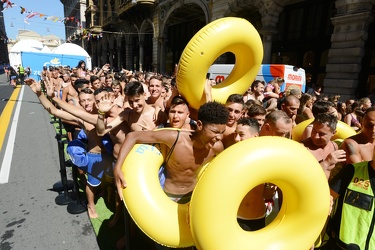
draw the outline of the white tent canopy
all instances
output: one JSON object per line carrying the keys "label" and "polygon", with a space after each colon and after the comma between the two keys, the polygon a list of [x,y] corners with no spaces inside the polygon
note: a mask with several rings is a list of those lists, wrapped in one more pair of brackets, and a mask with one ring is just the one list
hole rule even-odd
{"label": "white tent canopy", "polygon": [[28,39],[24,40],[22,40],[18,42],[11,48],[10,53],[17,52],[40,52],[43,48],[43,44],[40,42],[36,40]]}
{"label": "white tent canopy", "polygon": [[30,39],[26,39],[18,42],[12,47],[9,53],[9,55],[10,65],[15,68],[22,64],[21,53],[22,52],[41,52],[43,48],[43,44],[40,42],[36,40]]}
{"label": "white tent canopy", "polygon": [[48,47],[43,45],[40,41],[30,39],[26,39],[18,42],[10,49],[9,55],[10,65],[16,68],[22,64],[22,52],[32,52],[47,53],[67,55],[71,55],[82,56],[86,58],[86,67],[91,70],[92,67],[91,62],[91,58],[87,52],[81,47],[75,44],[70,43],[66,43],[59,46],[51,51]]}
{"label": "white tent canopy", "polygon": [[46,46],[44,46],[42,50],[39,52],[48,53],[52,53],[52,51]]}
{"label": "white tent canopy", "polygon": [[82,56],[86,57],[86,67],[91,70],[92,67],[91,62],[91,58],[89,54],[81,47],[75,44],[71,43],[64,43],[56,48],[51,52],[54,54],[66,54],[73,55]]}

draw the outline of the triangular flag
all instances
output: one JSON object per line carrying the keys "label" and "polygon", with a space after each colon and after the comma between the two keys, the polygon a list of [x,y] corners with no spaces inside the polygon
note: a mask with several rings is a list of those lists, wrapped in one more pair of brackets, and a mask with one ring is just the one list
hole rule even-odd
{"label": "triangular flag", "polygon": [[40,14],[37,12],[33,12],[29,14],[25,17],[28,18],[29,18],[29,19],[34,17]]}

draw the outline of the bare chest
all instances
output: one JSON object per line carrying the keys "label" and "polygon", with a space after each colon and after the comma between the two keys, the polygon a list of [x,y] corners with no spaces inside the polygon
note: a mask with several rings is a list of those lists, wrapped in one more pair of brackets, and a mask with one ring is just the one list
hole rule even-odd
{"label": "bare chest", "polygon": [[359,146],[360,154],[363,162],[364,161],[371,161],[372,159],[374,147],[375,146],[371,143],[367,143],[365,144],[360,144]]}
{"label": "bare chest", "polygon": [[132,131],[150,131],[155,129],[156,127],[156,125],[153,119],[153,114],[145,113],[144,115],[143,113],[140,115],[134,115],[130,117],[130,121],[129,123],[131,132]]}
{"label": "bare chest", "polygon": [[322,148],[314,149],[308,149],[314,156],[318,161],[322,161],[323,160],[331,153],[335,151],[335,149],[334,147],[330,142],[326,147]]}

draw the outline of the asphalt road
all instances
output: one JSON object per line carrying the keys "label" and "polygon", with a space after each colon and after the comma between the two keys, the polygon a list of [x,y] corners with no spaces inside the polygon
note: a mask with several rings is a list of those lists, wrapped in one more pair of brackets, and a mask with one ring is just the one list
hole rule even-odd
{"label": "asphalt road", "polygon": [[[8,183],[0,184],[0,250],[21,249],[70,249],[88,249],[92,250],[99,249],[94,232],[86,212],[78,214],[69,214],[66,205],[57,205],[55,200],[59,193],[52,190],[53,185],[60,180],[58,148],[54,127],[50,123],[50,116],[39,103],[38,99],[27,86],[23,86],[19,96],[23,94],[23,98],[18,97],[17,103],[14,109],[11,121],[0,154],[0,175],[4,167],[4,162],[11,161]],[[0,112],[2,112],[13,90],[6,80],[4,75],[0,75]],[[11,140],[11,132],[12,126],[15,133],[14,145]],[[19,116],[14,116],[17,104],[20,104]],[[13,154],[9,154],[13,145]],[[7,129],[1,126],[0,130]]]}
{"label": "asphalt road", "polygon": [[9,82],[1,82],[3,79],[2,75],[0,75],[0,114],[1,114],[10,97],[13,92],[13,87],[9,85]]}

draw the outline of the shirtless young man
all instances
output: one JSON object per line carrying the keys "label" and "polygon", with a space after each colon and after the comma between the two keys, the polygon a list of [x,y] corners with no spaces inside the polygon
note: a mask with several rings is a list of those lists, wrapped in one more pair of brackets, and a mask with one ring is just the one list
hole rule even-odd
{"label": "shirtless young man", "polygon": [[[236,128],[236,124],[237,120],[241,118],[243,116],[244,110],[244,104],[243,95],[237,94],[232,94],[227,98],[226,102],[225,106],[226,106],[229,113],[229,116],[226,129],[224,134],[223,137],[222,142],[225,148],[229,147],[230,145],[234,144],[234,139],[233,134]],[[206,79],[204,91],[205,99],[206,97],[206,102],[210,102],[213,100],[212,91],[212,87],[211,80],[207,79]]]}
{"label": "shirtless young man", "polygon": [[[116,105],[113,105],[109,111],[104,114],[100,114],[96,112],[86,113],[72,107],[61,102],[62,101],[54,98],[52,99],[62,108],[66,110],[77,117],[79,117],[93,125],[96,125],[97,120],[105,120],[106,122],[110,122],[116,118],[116,117],[124,110]],[[108,133],[111,139],[113,146],[113,152],[111,152],[114,160],[117,158],[121,145],[125,138],[126,133],[130,132],[128,126],[117,126]],[[109,101],[113,104],[113,96],[107,91],[113,91],[109,88],[99,88],[94,91],[94,95],[96,106],[96,111],[98,110],[100,102],[105,98],[103,97],[109,97]],[[110,227],[115,225],[118,219],[121,214],[121,208],[117,202],[116,207],[115,214],[112,220],[108,222]],[[110,177],[106,182],[113,184],[111,180],[112,174],[112,164],[108,167],[110,170],[106,172],[106,177]],[[108,194],[108,200],[110,200],[110,195],[113,193],[107,190]],[[81,81],[85,79],[80,79],[76,81]],[[107,186],[107,187],[111,188],[111,185]]]}
{"label": "shirtless young man", "polygon": [[196,125],[194,121],[189,117],[190,113],[189,109],[188,104],[183,98],[179,96],[174,96],[176,97],[172,98],[171,105],[168,114],[168,119],[169,123],[165,125],[168,127],[177,128],[181,129],[190,130],[194,130],[196,129]]}
{"label": "shirtless young man", "polygon": [[[239,207],[237,215],[237,220],[242,229],[249,231],[253,231],[258,230],[265,227],[265,214],[266,210],[263,193],[265,188],[264,184],[260,184],[251,190],[246,194]],[[236,143],[242,141],[255,137],[259,136],[260,127],[256,119],[252,118],[240,118],[237,122],[236,130],[234,134],[234,139]]]}
{"label": "shirtless young man", "polygon": [[365,161],[371,161],[373,153],[375,142],[375,107],[369,107],[366,112],[362,122],[362,129],[359,133],[344,140],[341,147],[346,153],[346,164],[350,164]]}
{"label": "shirtless young man", "polygon": [[[134,81],[127,84],[125,88],[125,93],[128,99],[129,104],[132,109],[127,109],[123,111],[111,122],[105,123],[103,119],[98,119],[96,125],[98,135],[103,135],[109,132],[116,127],[123,123],[129,128],[129,131],[135,131],[152,130],[156,128],[158,124],[156,124],[154,118],[155,108],[154,108],[146,103],[146,96],[144,92],[142,84]],[[104,114],[108,112],[115,104],[107,98],[105,98],[98,103],[99,110],[99,114]],[[162,116],[165,114],[161,111],[158,115]]]}
{"label": "shirtless young man", "polygon": [[326,175],[328,181],[331,171],[335,166],[339,162],[344,162],[346,155],[344,150],[338,149],[338,145],[334,142],[331,141],[332,136],[336,133],[337,119],[335,116],[323,113],[316,116],[312,124],[313,128],[312,127],[311,137],[308,138],[302,141],[302,143],[314,156],[318,161]]}
{"label": "shirtless young man", "polygon": [[[127,186],[121,169],[123,162],[134,145],[138,143],[162,143],[166,145],[170,148],[175,144],[174,150],[171,153],[170,158],[166,165],[167,172],[164,189],[169,197],[177,202],[183,197],[183,202],[188,202],[188,197],[195,187],[197,180],[198,170],[201,165],[209,161],[224,149],[221,140],[225,131],[228,118],[228,112],[224,105],[214,102],[209,102],[202,105],[198,111],[197,130],[193,131],[174,131],[166,130],[154,131],[132,132],[127,135],[120,151],[119,157],[114,169],[115,180],[121,200],[123,199],[121,190]],[[175,141],[179,133],[179,139]]]}
{"label": "shirtless young man", "polygon": [[78,93],[80,93],[83,89],[88,88],[89,88],[90,84],[91,83],[87,80],[83,78],[79,78],[75,81],[74,88],[77,92]]}
{"label": "shirtless young man", "polygon": [[92,88],[94,90],[98,89],[102,87],[102,84],[98,76],[94,75],[92,76],[90,76],[90,88]]}
{"label": "shirtless young man", "polygon": [[88,213],[90,218],[97,218],[98,216],[95,209],[95,193],[101,182],[105,169],[111,166],[113,161],[113,157],[105,151],[105,149],[102,143],[102,138],[97,135],[95,128],[96,116],[94,115],[97,111],[95,105],[95,98],[91,89],[85,89],[80,92],[79,97],[79,102],[84,110],[78,108],[65,102],[54,96],[54,92],[53,85],[46,80],[46,87],[47,93],[57,104],[62,106],[66,110],[80,112],[81,116],[77,117],[72,114],[62,110],[57,109],[47,98],[41,91],[40,84],[30,77],[26,82],[38,97],[41,103],[48,112],[62,119],[69,121],[78,123],[84,129],[88,139],[87,148],[86,147],[89,164],[81,169],[89,173],[87,181],[86,190],[85,188],[88,204]]}
{"label": "shirtless young man", "polygon": [[57,67],[53,67],[51,74],[51,78],[49,79],[52,84],[54,87],[56,94],[57,92],[57,97],[61,99],[62,97],[62,93],[63,79],[59,77],[59,71]]}
{"label": "shirtless young man", "polygon": [[62,100],[67,102],[76,106],[79,106],[79,102],[78,93],[74,88],[71,83],[69,71],[68,73],[67,71],[63,73],[63,83],[62,88],[63,86],[62,95]]}
{"label": "shirtless young man", "polygon": [[[82,108],[79,103],[78,93],[74,88],[71,83],[70,79],[70,75],[68,71],[64,71],[62,77],[63,81],[62,88],[62,95],[61,100],[65,102],[67,102],[77,107]],[[67,133],[68,138],[69,142],[76,138],[81,128],[75,123],[70,123],[66,121],[63,121],[63,125]]]}
{"label": "shirtless young man", "polygon": [[237,120],[240,119],[243,114],[243,109],[244,105],[243,96],[239,94],[233,94],[228,97],[225,105],[229,113],[229,116],[225,132],[223,136],[223,140],[222,141],[225,149],[234,143],[233,136],[234,131],[235,132],[236,128]]}
{"label": "shirtless young man", "polygon": [[247,113],[247,115],[249,118],[253,118],[257,120],[260,128],[261,129],[264,124],[267,113],[266,109],[261,105],[257,104],[253,104],[248,110]]}
{"label": "shirtless young man", "polygon": [[162,111],[164,111],[164,101],[161,95],[163,87],[162,82],[162,77],[160,76],[154,75],[150,77],[148,88],[149,96],[147,99],[147,104],[154,106],[156,105],[162,108]]}
{"label": "shirtless young man", "polygon": [[40,77],[41,75],[41,80],[44,81],[46,79],[50,79],[51,77],[51,72],[48,70],[47,66],[43,66],[43,71],[42,69],[41,73]]}

